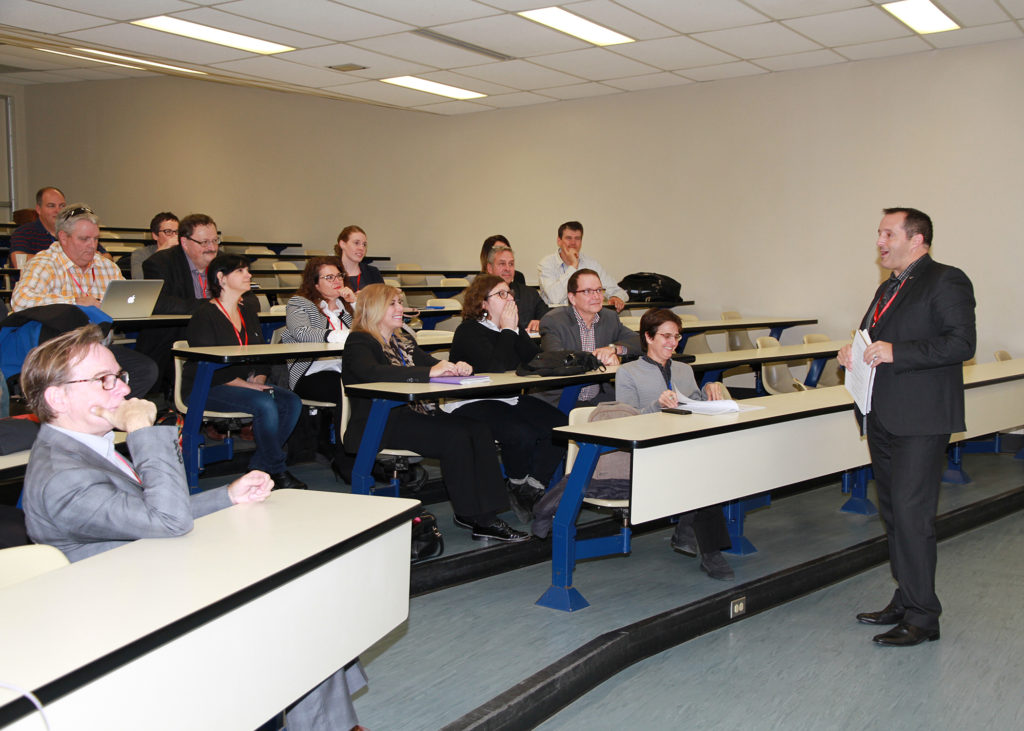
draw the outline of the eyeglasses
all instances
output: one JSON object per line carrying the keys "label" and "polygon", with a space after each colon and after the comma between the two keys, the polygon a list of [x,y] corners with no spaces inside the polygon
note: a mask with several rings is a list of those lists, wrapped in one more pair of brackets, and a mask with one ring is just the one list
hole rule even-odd
{"label": "eyeglasses", "polygon": [[507,299],[513,297],[513,293],[509,290],[501,290],[499,291],[493,292],[486,296],[489,297],[487,298],[496,296],[502,299]]}
{"label": "eyeglasses", "polygon": [[580,294],[584,296],[589,297],[597,294],[603,297],[607,289],[602,287],[603,288],[589,289],[581,289],[574,292],[576,294]]}
{"label": "eyeglasses", "polygon": [[158,229],[157,233],[167,236],[177,235],[179,230],[175,229],[164,228],[166,229]]}
{"label": "eyeglasses", "polygon": [[122,381],[126,386],[129,382],[129,372],[122,370],[116,373],[109,373],[91,378],[74,380],[64,382],[64,385],[97,381],[101,383],[103,390],[109,391],[114,389],[118,381]]}
{"label": "eyeglasses", "polygon": [[656,332],[655,335],[669,340],[673,340],[677,342],[681,341],[682,337],[681,333],[668,333]]}
{"label": "eyeglasses", "polygon": [[91,215],[95,215],[93,210],[86,206],[76,206],[72,208],[65,208],[61,209],[59,216],[61,220],[66,221],[73,217],[85,214]]}
{"label": "eyeglasses", "polygon": [[330,274],[326,275],[320,275],[319,278],[324,280],[328,282],[334,282],[339,280],[343,280],[343,275],[339,274]]}
{"label": "eyeglasses", "polygon": [[185,236],[185,238],[203,247],[217,247],[221,243],[221,239],[219,237],[203,241],[195,239],[189,236]]}

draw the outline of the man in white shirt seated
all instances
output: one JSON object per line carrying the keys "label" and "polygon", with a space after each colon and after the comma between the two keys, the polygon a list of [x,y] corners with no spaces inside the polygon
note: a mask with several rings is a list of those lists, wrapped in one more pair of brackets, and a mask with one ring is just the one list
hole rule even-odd
{"label": "man in white shirt seated", "polygon": [[576,221],[569,221],[559,226],[557,239],[558,251],[542,259],[538,266],[538,272],[541,296],[548,305],[559,305],[568,303],[567,286],[569,278],[580,269],[589,269],[597,273],[607,290],[608,302],[617,312],[621,312],[628,297],[627,293],[615,284],[615,280],[611,277],[596,259],[582,254],[583,225]]}

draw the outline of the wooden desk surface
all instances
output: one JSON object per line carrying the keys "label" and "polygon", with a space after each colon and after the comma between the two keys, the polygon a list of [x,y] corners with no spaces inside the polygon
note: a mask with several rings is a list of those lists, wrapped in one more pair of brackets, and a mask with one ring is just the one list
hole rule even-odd
{"label": "wooden desk surface", "polygon": [[733,320],[708,320],[683,322],[682,332],[691,333],[734,330],[741,329],[769,329],[777,327],[789,327],[818,324],[818,320],[814,318],[759,317],[752,317]]}
{"label": "wooden desk surface", "polygon": [[[281,362],[298,358],[342,357],[344,351],[344,343],[295,343],[257,344],[245,346],[191,346],[172,349],[172,355],[191,361],[207,361],[226,364]],[[417,333],[417,342],[422,346],[432,346],[450,344],[453,336],[451,331],[428,331],[424,330]]]}
{"label": "wooden desk surface", "polygon": [[801,360],[835,356],[842,347],[850,342],[849,340],[834,340],[818,343],[787,345],[777,347],[720,352],[696,354],[691,365],[695,371],[713,370],[747,364],[754,365],[771,362]]}
{"label": "wooden desk surface", "polygon": [[[233,506],[197,520],[193,531],[182,537],[139,540],[1,590],[4,621],[0,626],[0,678],[34,691],[47,706],[53,728],[253,728],[398,625],[408,616],[408,522],[417,510],[418,501],[311,491],[281,490],[261,504]],[[0,689],[0,725],[16,720],[29,705],[10,690]],[[24,717],[18,728],[38,728],[38,720]]]}
{"label": "wooden desk surface", "polygon": [[602,372],[593,371],[578,375],[557,377],[518,376],[513,372],[484,374],[491,378],[490,383],[463,385],[436,383],[380,382],[345,385],[346,395],[370,398],[385,398],[389,400],[411,402],[422,399],[445,398],[470,398],[515,393],[523,389],[541,388],[554,389],[581,383],[600,383],[612,380],[618,367],[613,366]]}

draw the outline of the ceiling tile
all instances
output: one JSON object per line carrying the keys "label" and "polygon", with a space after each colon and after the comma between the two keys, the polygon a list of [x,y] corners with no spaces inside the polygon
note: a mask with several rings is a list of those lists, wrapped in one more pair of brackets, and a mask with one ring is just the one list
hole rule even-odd
{"label": "ceiling tile", "polygon": [[434,27],[434,31],[492,50],[518,58],[591,47],[591,45],[567,35],[514,15],[502,15],[493,17]]}
{"label": "ceiling tile", "polygon": [[867,7],[857,9],[790,20],[784,24],[790,28],[826,46],[831,46],[871,42],[912,35],[913,31],[897,20],[888,12],[879,7]]}
{"label": "ceiling tile", "polygon": [[500,108],[522,106],[554,101],[551,97],[543,96],[530,92],[519,92],[515,93],[491,96],[487,98],[487,103],[492,106]]}
{"label": "ceiling tile", "polygon": [[236,0],[216,6],[221,10],[288,28],[341,41],[345,41],[389,33],[395,33],[412,29],[408,25],[333,3],[328,0],[301,0],[301,13],[293,3],[279,0]]}
{"label": "ceiling tile", "polygon": [[199,8],[186,12],[174,13],[173,17],[265,40],[296,48],[305,48],[325,45],[329,43],[323,36],[313,36],[251,19],[209,8]]}
{"label": "ceiling tile", "polygon": [[0,5],[0,25],[6,25],[45,33],[58,34],[107,24],[111,21],[94,16],[57,8],[26,0],[4,0]]}
{"label": "ceiling tile", "polygon": [[650,66],[616,54],[602,48],[592,48],[557,54],[534,57],[531,62],[591,80],[600,80],[645,74],[657,70]]}
{"label": "ceiling tile", "polygon": [[834,50],[849,59],[856,60],[892,56],[931,50],[931,46],[924,42],[920,37],[915,35],[911,37],[871,43],[839,47]]}
{"label": "ceiling tile", "polygon": [[334,88],[326,88],[339,94],[390,104],[402,106],[412,106],[436,103],[443,97],[377,81],[367,81]]}
{"label": "ceiling tile", "polygon": [[752,6],[757,10],[774,19],[780,20],[821,14],[871,5],[870,0],[746,0],[747,4]]}
{"label": "ceiling tile", "polygon": [[846,61],[846,59],[831,50],[823,49],[820,50],[788,55],[756,59],[756,64],[774,71],[781,71],[827,65]]}
{"label": "ceiling tile", "polygon": [[220,68],[251,76],[316,88],[323,88],[343,83],[338,78],[345,76],[340,72],[307,66],[268,56],[257,57],[212,64],[212,68]]}
{"label": "ceiling tile", "polygon": [[660,38],[675,34],[673,30],[629,10],[610,0],[589,0],[566,6],[573,13],[609,28],[637,40]]}
{"label": "ceiling tile", "polygon": [[764,69],[744,61],[698,68],[677,72],[680,75],[695,81],[709,81],[767,73]]}
{"label": "ceiling tile", "polygon": [[470,113],[493,110],[493,107],[467,101],[456,100],[437,104],[417,106],[416,110],[447,115],[453,115]]}
{"label": "ceiling tile", "polygon": [[119,24],[63,34],[68,38],[76,39],[85,43],[103,45],[123,50],[130,54],[137,53],[146,57],[155,56],[191,64],[205,64],[238,59],[254,55],[248,52],[202,41],[194,40],[129,24]]}
{"label": "ceiling tile", "polygon": [[690,80],[668,72],[651,74],[604,81],[606,85],[627,91],[631,91],[689,84]]}
{"label": "ceiling tile", "polygon": [[46,4],[117,20],[132,20],[168,14],[177,11],[195,8],[194,4],[177,0],[45,0]]}
{"label": "ceiling tile", "polygon": [[940,0],[943,10],[963,27],[996,23],[1007,21],[1010,16],[992,0]]}
{"label": "ceiling tile", "polygon": [[1001,0],[1001,5],[1015,18],[1020,19],[1024,19],[1024,0]]}
{"label": "ceiling tile", "polygon": [[367,69],[343,73],[364,79],[370,78],[377,79],[405,75],[417,75],[424,72],[436,70],[435,68],[380,54],[348,44],[333,44],[316,48],[283,53],[277,57],[321,68],[349,63],[354,63],[367,67]]}
{"label": "ceiling tile", "polygon": [[699,42],[683,36],[676,36],[669,38],[645,41],[629,44],[621,44],[613,48],[615,52],[666,70],[674,70],[734,61],[735,57]]}
{"label": "ceiling tile", "polygon": [[342,0],[344,4],[390,18],[417,27],[426,27],[498,14],[500,11],[470,0],[422,0],[418,2],[407,0]]}
{"label": "ceiling tile", "polygon": [[747,27],[696,34],[694,38],[741,58],[757,58],[818,49],[819,45],[776,23],[766,23]]}
{"label": "ceiling tile", "polygon": [[352,45],[368,49],[377,52],[440,68],[447,68],[480,64],[491,59],[487,56],[446,43],[437,41],[411,33],[401,33],[393,35],[389,35],[353,41]]}
{"label": "ceiling tile", "polygon": [[630,0],[629,5],[635,12],[683,33],[690,33],[736,27],[748,24],[766,21],[767,17],[736,0],[701,0],[697,2],[691,2],[656,0]]}
{"label": "ceiling tile", "polygon": [[546,7],[553,5],[552,0],[482,0],[488,5],[508,11],[515,12]]}
{"label": "ceiling tile", "polygon": [[494,95],[512,93],[518,91],[510,87],[448,71],[436,71],[417,75],[422,78],[441,83],[489,95]]}
{"label": "ceiling tile", "polygon": [[960,30],[929,34],[925,37],[926,41],[939,48],[945,48],[1019,38],[1024,35],[1016,23],[1006,22],[997,24],[967,28]]}
{"label": "ceiling tile", "polygon": [[567,86],[562,86],[546,90],[545,93],[552,96],[563,100],[597,96],[617,93],[621,93],[621,90],[597,83],[587,83]]}
{"label": "ceiling tile", "polygon": [[541,67],[526,61],[516,60],[471,67],[460,68],[459,72],[470,77],[479,78],[521,90],[536,89],[541,89],[563,85],[578,83],[580,79],[557,71]]}

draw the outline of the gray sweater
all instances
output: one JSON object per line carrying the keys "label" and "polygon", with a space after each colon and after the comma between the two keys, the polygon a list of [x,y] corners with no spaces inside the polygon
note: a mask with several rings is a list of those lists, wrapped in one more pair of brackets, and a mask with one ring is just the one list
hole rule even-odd
{"label": "gray sweater", "polygon": [[[659,397],[667,388],[660,367],[642,358],[620,366],[615,375],[615,400],[632,405],[644,413],[653,413],[660,410]],[[687,364],[672,360],[671,367],[671,382],[674,389],[694,400],[706,400],[706,397],[696,382],[692,368]]]}

